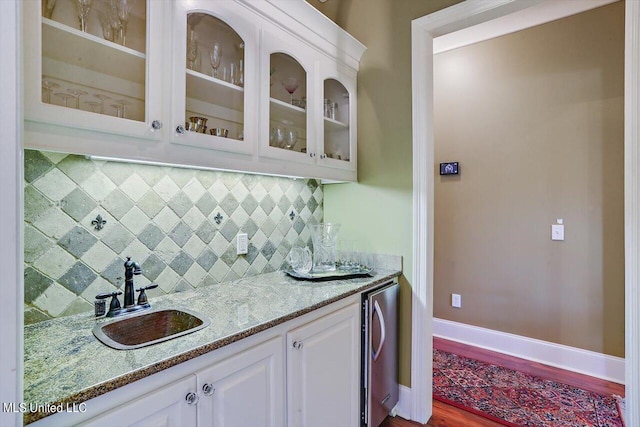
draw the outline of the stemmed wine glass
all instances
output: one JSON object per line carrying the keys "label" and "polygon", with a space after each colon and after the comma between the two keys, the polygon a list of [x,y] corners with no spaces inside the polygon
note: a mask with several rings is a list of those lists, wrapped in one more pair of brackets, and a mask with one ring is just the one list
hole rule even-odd
{"label": "stemmed wine glass", "polygon": [[79,99],[81,95],[86,95],[88,92],[78,89],[71,88],[66,90],[72,95],[75,100],[75,107],[76,109],[80,109],[80,99]]}
{"label": "stemmed wine glass", "polygon": [[102,105],[100,102],[90,101],[85,101],[84,104],[88,105],[93,113],[100,113],[100,112]]}
{"label": "stemmed wine glass", "polygon": [[89,14],[92,4],[92,0],[75,0],[76,8],[77,6],[78,17],[80,21],[80,30],[86,33],[87,29],[87,18]]}
{"label": "stemmed wine glass", "polygon": [[42,4],[43,16],[46,18],[51,19],[56,3],[56,0],[42,0]]}
{"label": "stemmed wine glass", "polygon": [[70,94],[66,93],[55,93],[54,95],[62,99],[65,107],[69,107],[68,102],[69,99],[74,98],[74,96]]}
{"label": "stemmed wine glass", "polygon": [[299,84],[298,80],[294,77],[289,77],[282,81],[282,84],[287,91],[290,95],[290,103],[293,104],[293,93],[298,89],[299,85]]}
{"label": "stemmed wine glass", "polygon": [[121,100],[115,100],[115,104],[111,106],[116,109],[117,117],[122,118],[126,118],[126,106],[131,104],[131,102],[125,100],[119,99]]}
{"label": "stemmed wine glass", "polygon": [[43,102],[48,103],[52,102],[51,101],[51,97],[50,99],[52,89],[58,88],[61,86],[59,84],[54,82],[47,79],[43,79],[42,81],[43,95]]}
{"label": "stemmed wine glass", "polygon": [[133,5],[133,0],[116,0],[116,6],[117,16],[120,22],[121,38],[120,36],[122,46],[126,46],[126,35],[127,27],[130,17],[131,12]]}
{"label": "stemmed wine glass", "polygon": [[289,149],[293,149],[297,141],[298,135],[296,130],[292,129],[288,129],[285,133],[284,148]]}
{"label": "stemmed wine glass", "polygon": [[100,114],[104,114],[104,101],[108,99],[112,99],[109,96],[101,94],[95,94],[94,97],[100,100],[100,108],[99,112]]}
{"label": "stemmed wine glass", "polygon": [[219,76],[217,70],[220,65],[222,56],[222,52],[219,42],[215,42],[210,52],[210,61],[213,69],[212,76],[216,78]]}
{"label": "stemmed wine glass", "polygon": [[197,35],[194,30],[190,30],[187,42],[187,67],[192,70],[195,68],[195,64],[198,57],[198,50]]}

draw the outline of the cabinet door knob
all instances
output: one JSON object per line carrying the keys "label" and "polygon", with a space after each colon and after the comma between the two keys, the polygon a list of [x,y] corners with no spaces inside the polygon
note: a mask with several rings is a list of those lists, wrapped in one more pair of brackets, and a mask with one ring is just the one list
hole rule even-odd
{"label": "cabinet door knob", "polygon": [[189,405],[194,405],[198,403],[199,399],[199,397],[197,393],[191,392],[185,396],[185,399]]}
{"label": "cabinet door knob", "polygon": [[158,120],[153,120],[151,124],[152,129],[155,130],[159,130],[162,128],[163,124]]}
{"label": "cabinet door knob", "polygon": [[176,133],[180,134],[184,134],[186,131],[184,126],[182,125],[178,125],[176,128]]}
{"label": "cabinet door knob", "polygon": [[320,156],[321,159],[325,159],[326,158],[326,154],[322,153]]}
{"label": "cabinet door knob", "polygon": [[311,152],[310,154],[309,152],[310,157],[312,158],[316,157],[316,153]]}
{"label": "cabinet door knob", "polygon": [[213,395],[215,391],[215,388],[210,383],[206,383],[202,386],[202,390],[204,394],[204,395],[209,396]]}
{"label": "cabinet door knob", "polygon": [[299,341],[294,341],[292,345],[294,349],[302,349],[303,347],[303,342]]}

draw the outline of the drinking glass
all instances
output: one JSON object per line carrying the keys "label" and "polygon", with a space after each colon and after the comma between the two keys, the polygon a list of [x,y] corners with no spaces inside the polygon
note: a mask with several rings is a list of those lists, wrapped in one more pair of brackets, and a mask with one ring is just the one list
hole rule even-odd
{"label": "drinking glass", "polygon": [[42,81],[43,95],[43,102],[47,103],[51,103],[51,98],[50,98],[52,90],[60,87],[60,85],[54,82],[47,79],[43,79]]}
{"label": "drinking glass", "polygon": [[187,42],[187,62],[188,60],[187,67],[192,70],[195,68],[195,64],[198,57],[198,49],[197,36],[195,31],[191,30],[188,37]]}
{"label": "drinking glass", "polygon": [[120,21],[121,43],[124,46],[126,46],[126,38],[127,26],[130,19],[131,11],[133,7],[134,0],[116,0],[116,7],[118,20]]}
{"label": "drinking glass", "polygon": [[217,70],[220,65],[222,56],[222,51],[219,43],[215,42],[213,46],[209,53],[210,53],[210,60],[212,67],[212,76],[216,78],[219,76]]}
{"label": "drinking glass", "polygon": [[87,29],[87,18],[89,14],[92,4],[92,0],[74,0],[77,9],[79,21],[80,21],[80,30],[86,33]]}
{"label": "drinking glass", "polygon": [[114,30],[112,26],[112,20],[111,16],[112,14],[111,9],[108,5],[106,9],[99,12],[99,21],[101,25],[103,36],[104,39],[113,43],[115,39],[115,34]]}
{"label": "drinking glass", "polygon": [[294,77],[291,77],[287,78],[281,82],[284,87],[290,95],[290,103],[293,104],[293,93],[298,89],[299,85],[298,79]]}
{"label": "drinking glass", "polygon": [[56,0],[42,0],[42,11],[43,17],[50,19],[51,19],[56,3]]}
{"label": "drinking glass", "polygon": [[101,94],[95,94],[94,97],[100,100],[100,109],[99,113],[102,114],[104,114],[104,101],[112,98],[109,97],[109,96]]}
{"label": "drinking glass", "polygon": [[116,113],[116,117],[121,118],[125,117],[122,115],[124,114],[123,110],[123,106],[120,104],[111,104],[111,108],[112,107],[115,109]]}
{"label": "drinking glass", "polygon": [[[126,118],[126,106],[131,104],[131,102],[124,100],[120,99],[122,100],[115,100],[115,104],[121,107],[121,115],[116,116],[118,117],[123,118]],[[116,108],[116,111],[118,111],[118,108]]]}
{"label": "drinking glass", "polygon": [[90,108],[91,112],[97,113],[101,113],[101,109],[102,105],[100,102],[92,101],[85,101],[84,104],[88,105]]}
{"label": "drinking glass", "polygon": [[312,253],[308,247],[303,248],[301,247],[293,247],[288,255],[287,259],[292,268],[296,273],[303,274],[307,274],[311,270],[313,266]]}
{"label": "drinking glass", "polygon": [[277,147],[282,148],[284,144],[285,138],[285,133],[282,127],[276,127],[274,131],[274,145]]}
{"label": "drinking glass", "polygon": [[87,92],[83,90],[71,88],[66,90],[74,97],[75,101],[75,107],[73,108],[79,109],[80,107],[80,96],[88,94],[87,93]]}
{"label": "drinking glass", "polygon": [[54,95],[62,99],[65,107],[69,107],[68,102],[68,100],[74,98],[74,96],[70,94],[66,93],[55,93]]}
{"label": "drinking glass", "polygon": [[296,130],[292,129],[287,129],[285,133],[284,148],[289,149],[293,149],[297,141],[298,135]]}

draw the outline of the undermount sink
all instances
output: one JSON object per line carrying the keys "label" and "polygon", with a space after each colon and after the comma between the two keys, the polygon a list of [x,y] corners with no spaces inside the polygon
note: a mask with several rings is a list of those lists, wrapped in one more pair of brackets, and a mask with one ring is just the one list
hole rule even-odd
{"label": "undermount sink", "polygon": [[107,346],[120,350],[129,350],[151,345],[201,330],[210,324],[210,320],[204,316],[188,310],[166,309],[130,316],[107,323],[96,325],[93,329],[94,336]]}

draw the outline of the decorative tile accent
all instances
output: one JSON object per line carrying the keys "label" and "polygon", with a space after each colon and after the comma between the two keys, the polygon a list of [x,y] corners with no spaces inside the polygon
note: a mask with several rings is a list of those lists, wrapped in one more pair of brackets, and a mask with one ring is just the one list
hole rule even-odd
{"label": "decorative tile accent", "polygon": [[[143,275],[135,277],[136,287],[155,282],[160,286],[148,294],[151,300],[154,296],[210,285],[240,277],[270,272],[282,268],[286,256],[293,244],[311,245],[307,224],[311,221],[322,221],[322,186],[315,180],[282,178],[234,173],[92,160],[79,156],[25,150],[25,319],[34,322],[90,310],[96,294],[122,288],[125,256],[130,256],[142,265]],[[237,256],[235,238],[240,231],[247,233],[249,240],[248,254]],[[91,223],[100,214],[107,222],[104,229],[96,231]]]}

